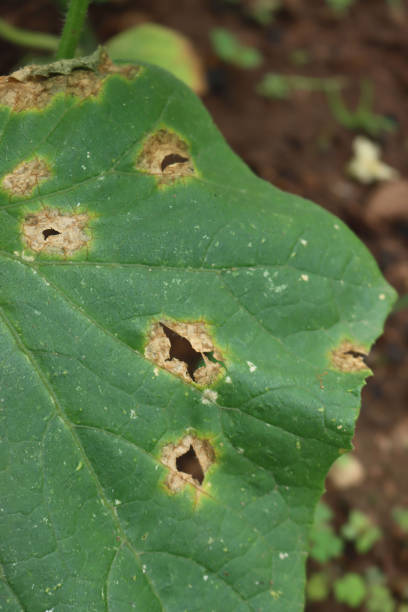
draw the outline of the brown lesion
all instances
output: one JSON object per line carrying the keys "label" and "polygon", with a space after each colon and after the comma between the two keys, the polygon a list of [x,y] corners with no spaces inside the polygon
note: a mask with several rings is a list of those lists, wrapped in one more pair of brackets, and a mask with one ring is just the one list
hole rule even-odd
{"label": "brown lesion", "polygon": [[90,238],[85,231],[89,218],[88,214],[72,214],[61,212],[55,209],[45,208],[36,213],[31,213],[26,216],[22,225],[22,230],[23,238],[27,246],[33,251],[51,253],[59,255],[69,255],[86,246]]}
{"label": "brown lesion", "polygon": [[166,129],[160,129],[145,140],[143,147],[136,161],[136,168],[151,175],[158,177],[159,184],[165,184],[173,181],[175,178],[192,176],[196,173],[191,159],[188,146],[186,142],[180,138],[177,134]]}
{"label": "brown lesion", "polygon": [[50,168],[44,159],[37,157],[33,158],[33,159],[19,163],[12,171],[4,176],[1,182],[1,186],[9,195],[14,196],[27,197],[31,195],[36,187],[51,176]]}
{"label": "brown lesion", "polygon": [[48,74],[44,74],[47,67],[36,65],[30,65],[18,70],[7,76],[0,76],[0,105],[6,105],[16,112],[32,109],[44,109],[56,94],[62,93],[83,99],[97,97],[105,81],[110,75],[119,74],[129,79],[134,77],[138,71],[138,67],[133,65],[115,65],[105,52],[101,52],[97,63],[94,69],[74,68],[69,72],[63,74],[53,73],[51,69]]}
{"label": "brown lesion", "polygon": [[164,483],[171,492],[176,493],[183,491],[188,484],[192,485],[199,494],[202,490],[202,485],[208,470],[215,460],[215,452],[210,442],[206,439],[201,439],[194,435],[188,434],[176,443],[167,444],[162,450],[160,459],[162,464],[168,468],[168,474]]}
{"label": "brown lesion", "polygon": [[331,362],[335,369],[345,372],[353,372],[365,370],[370,370],[366,362],[367,352],[363,346],[355,344],[348,340],[343,340],[339,346],[331,351],[330,356]]}
{"label": "brown lesion", "polygon": [[220,351],[215,346],[203,321],[191,322],[181,322],[162,320],[154,323],[150,331],[144,354],[146,358],[162,368],[179,377],[186,382],[204,386],[212,384],[224,370],[222,364],[223,358]]}

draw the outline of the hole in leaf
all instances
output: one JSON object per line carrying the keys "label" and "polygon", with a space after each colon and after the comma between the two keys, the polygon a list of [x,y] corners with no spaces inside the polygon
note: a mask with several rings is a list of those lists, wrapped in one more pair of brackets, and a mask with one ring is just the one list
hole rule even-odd
{"label": "hole in leaf", "polygon": [[215,452],[209,440],[196,437],[195,435],[187,434],[176,443],[170,443],[163,447],[161,455],[161,463],[169,469],[166,481],[167,487],[173,492],[180,492],[189,484],[193,485],[199,493],[200,487],[204,481],[206,473],[215,460]]}
{"label": "hole in leaf", "polygon": [[337,369],[344,372],[354,372],[368,369],[367,362],[367,354],[364,347],[358,346],[347,340],[344,340],[338,347],[331,352],[331,361],[333,366]]}
{"label": "hole in leaf", "polygon": [[90,217],[86,214],[71,214],[62,212],[56,209],[44,208],[35,213],[30,213],[26,216],[22,225],[22,232],[24,241],[29,248],[36,252],[44,252],[67,256],[84,247],[90,239],[89,235],[85,231]]}
{"label": "hole in leaf", "polygon": [[360,358],[364,361],[363,362],[367,364],[367,360],[368,356],[366,353],[358,351],[353,350],[349,350],[345,352],[345,355],[350,355],[355,358]]}
{"label": "hole in leaf", "polygon": [[178,177],[184,177],[191,176],[195,174],[194,166],[191,160],[187,143],[175,133],[165,129],[161,129],[147,137],[142,150],[139,155],[136,161],[136,168],[147,173],[158,177],[159,184],[168,184]]}
{"label": "hole in leaf", "polygon": [[149,340],[145,348],[145,356],[159,366],[180,377],[186,382],[194,382],[200,385],[208,385],[214,382],[225,366],[220,351],[215,347],[207,330],[205,323],[201,321],[188,323],[182,322],[163,321],[154,323],[149,335]]}
{"label": "hole in leaf", "polygon": [[187,372],[194,381],[194,373],[195,371],[203,360],[202,353],[195,351],[190,342],[185,338],[162,323],[160,323],[166,335],[170,341],[170,350],[169,361],[175,358],[186,363],[187,367]]}
{"label": "hole in leaf", "polygon": [[164,171],[166,167],[167,167],[173,164],[180,163],[184,163],[189,161],[189,158],[181,156],[181,155],[173,153],[165,156],[161,163],[161,170]]}
{"label": "hole in leaf", "polygon": [[48,237],[52,235],[58,235],[62,232],[60,232],[52,228],[49,228],[42,231],[42,233],[45,241]]}
{"label": "hole in leaf", "polygon": [[204,474],[201,465],[193,448],[190,444],[190,447],[188,451],[182,455],[176,458],[176,467],[178,471],[188,474],[194,479],[198,481],[201,485],[204,479]]}

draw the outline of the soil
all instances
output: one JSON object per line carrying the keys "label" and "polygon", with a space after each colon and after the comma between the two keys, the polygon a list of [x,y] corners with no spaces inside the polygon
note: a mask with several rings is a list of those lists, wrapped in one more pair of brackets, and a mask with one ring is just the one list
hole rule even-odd
{"label": "soil", "polygon": [[[344,169],[352,155],[352,143],[356,134],[336,121],[324,94],[317,92],[296,93],[286,100],[265,99],[255,92],[256,86],[266,71],[320,77],[342,76],[348,81],[343,95],[350,107],[358,102],[362,79],[369,79],[374,88],[374,111],[394,120],[395,130],[377,137],[382,159],[398,171],[401,177],[408,177],[408,120],[407,105],[408,83],[408,1],[390,3],[385,0],[356,1],[345,16],[336,18],[325,0],[283,0],[272,22],[263,27],[246,15],[243,6],[252,0],[233,3],[225,0],[117,0],[107,4],[97,4],[91,7],[90,20],[98,39],[102,42],[125,27],[148,20],[177,29],[191,38],[205,66],[209,87],[203,101],[230,145],[258,175],[283,189],[311,199],[340,217],[355,231],[374,255],[385,276],[401,295],[408,294],[408,196],[401,196],[398,205],[389,205],[389,195],[376,185],[363,185],[349,179]],[[361,570],[373,564],[384,572],[395,601],[408,602],[408,538],[397,529],[391,517],[391,508],[408,505],[408,312],[405,308],[393,313],[388,319],[384,334],[372,350],[369,361],[374,373],[363,391],[362,408],[355,438],[355,454],[364,469],[364,480],[357,486],[339,489],[328,480],[326,500],[335,511],[335,524],[343,524],[351,508],[357,508],[368,513],[382,529],[385,537],[367,554],[361,557],[350,547],[338,563],[340,572]],[[0,15],[19,27],[58,33],[63,20],[51,0],[2,1]],[[244,70],[225,64],[216,57],[209,41],[209,30],[219,26],[228,28],[245,43],[257,47],[266,58],[260,69]],[[0,73],[5,74],[14,68],[25,50],[0,40]],[[348,609],[331,599],[321,604],[308,605],[308,610],[334,611]]]}

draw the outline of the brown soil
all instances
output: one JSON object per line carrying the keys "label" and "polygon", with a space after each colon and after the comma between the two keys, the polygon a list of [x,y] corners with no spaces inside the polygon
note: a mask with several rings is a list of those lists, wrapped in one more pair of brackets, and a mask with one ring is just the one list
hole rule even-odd
{"label": "brown soil", "polygon": [[[378,187],[361,185],[348,179],[344,169],[352,154],[352,142],[355,134],[335,121],[323,93],[299,93],[286,100],[267,100],[256,94],[255,88],[266,71],[309,76],[341,76],[347,78],[346,99],[350,106],[358,101],[361,78],[368,78],[374,86],[374,110],[395,120],[396,130],[378,137],[383,160],[397,170],[402,178],[408,176],[408,120],[407,105],[408,83],[408,1],[402,0],[400,12],[392,11],[385,0],[357,1],[345,17],[336,18],[323,0],[284,0],[273,22],[264,28],[250,20],[237,5],[219,0],[117,0],[113,3],[92,6],[91,23],[98,37],[102,41],[124,28],[144,20],[154,21],[177,29],[191,38],[206,66],[210,89],[204,102],[227,141],[258,175],[283,189],[308,197],[339,216],[357,233],[374,255],[387,279],[403,295],[408,293],[408,203],[388,208],[385,198],[382,213],[378,214]],[[335,510],[337,524],[344,522],[351,507],[367,511],[379,524],[386,536],[363,558],[349,549],[340,561],[341,571],[354,571],[373,564],[384,572],[396,602],[408,597],[408,543],[392,522],[390,511],[395,506],[408,506],[408,312],[402,310],[389,317],[384,334],[371,352],[369,362],[375,373],[363,391],[363,404],[355,438],[356,455],[365,469],[365,480],[357,487],[337,491],[329,482],[326,499]],[[223,64],[210,48],[209,31],[214,26],[228,27],[244,42],[256,46],[266,56],[262,68],[246,71]],[[1,4],[0,15],[18,26],[58,33],[62,21],[50,0],[10,1]],[[17,47],[0,41],[0,71],[3,75],[14,68],[23,52]],[[331,600],[307,609],[336,611],[347,609]],[[308,62],[297,66],[294,59],[300,50],[306,52]],[[376,214],[371,216],[371,204],[374,193]]]}

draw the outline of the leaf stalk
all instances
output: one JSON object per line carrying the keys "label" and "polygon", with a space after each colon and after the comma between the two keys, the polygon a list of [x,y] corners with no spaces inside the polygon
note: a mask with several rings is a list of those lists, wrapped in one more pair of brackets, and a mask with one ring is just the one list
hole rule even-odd
{"label": "leaf stalk", "polygon": [[56,56],[56,60],[65,59],[72,59],[75,55],[75,53],[85,21],[90,0],[71,0],[69,6],[66,16],[66,18],[59,45]]}
{"label": "leaf stalk", "polygon": [[55,52],[58,47],[59,38],[53,35],[44,33],[21,29],[14,26],[6,22],[4,19],[0,18],[0,37],[10,42],[21,46]]}

